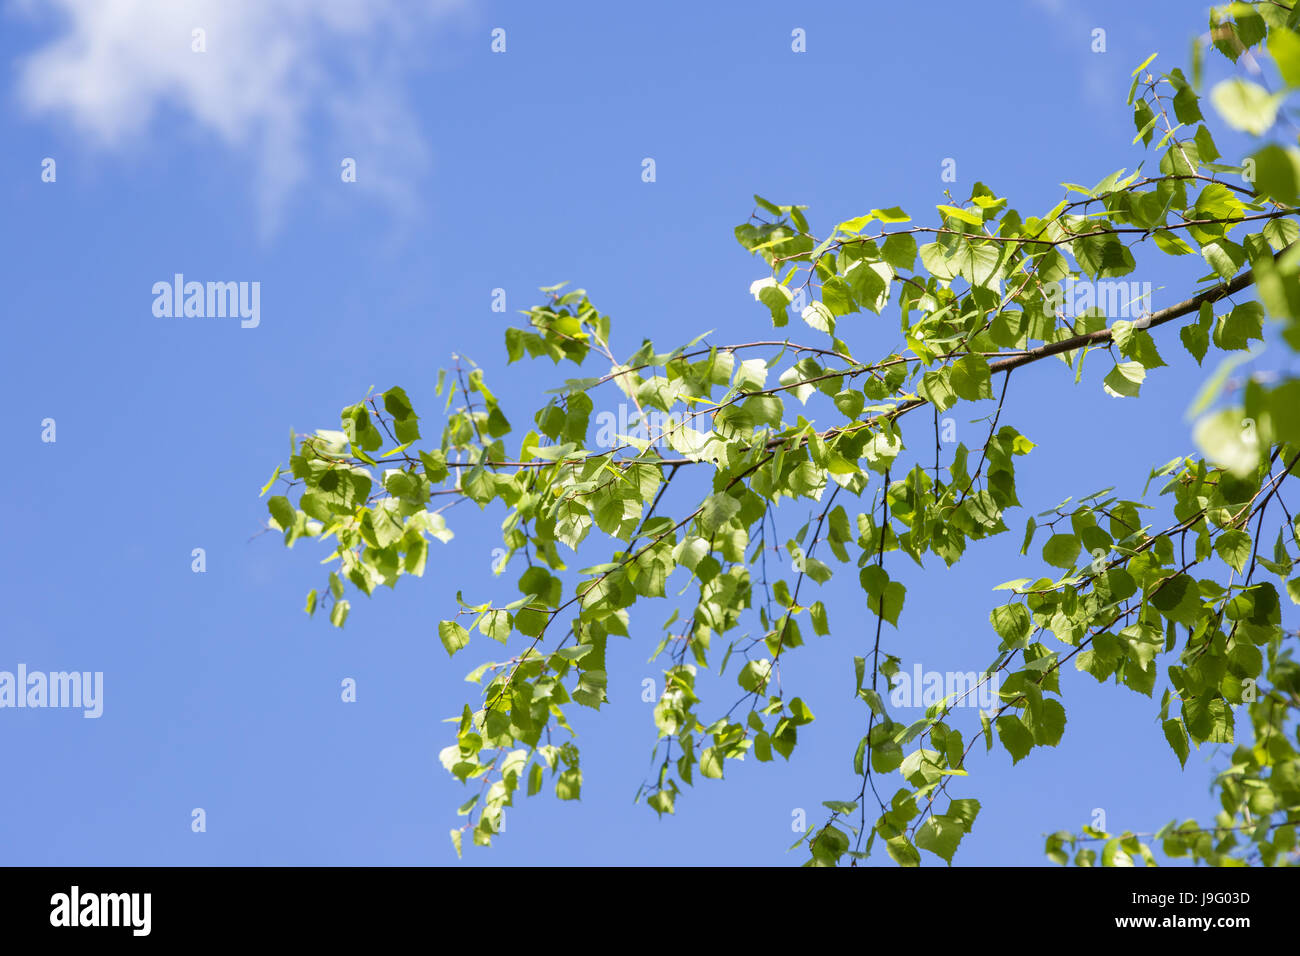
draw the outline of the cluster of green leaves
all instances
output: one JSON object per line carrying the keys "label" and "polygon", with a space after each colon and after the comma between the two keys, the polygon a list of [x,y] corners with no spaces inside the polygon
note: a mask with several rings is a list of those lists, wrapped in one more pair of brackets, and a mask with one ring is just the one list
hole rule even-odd
{"label": "cluster of green leaves", "polygon": [[[1157,654],[1176,650],[1178,628],[1187,633],[1178,657],[1166,667],[1169,685],[1159,710],[1164,736],[1182,764],[1189,758],[1189,743],[1238,744],[1215,782],[1222,809],[1212,822],[1170,821],[1153,833],[1110,833],[1087,826],[1078,834],[1062,831],[1047,837],[1048,857],[1063,863],[1096,865],[1097,853],[1089,844],[1102,843],[1101,865],[1154,864],[1153,841],[1167,856],[1218,865],[1294,863],[1297,857],[1295,826],[1300,820],[1300,757],[1295,746],[1300,689],[1292,656],[1296,634],[1281,627],[1281,597],[1272,583],[1255,580],[1259,569],[1274,575],[1292,602],[1300,603],[1300,578],[1292,578],[1291,544],[1300,547],[1300,531],[1280,492],[1300,456],[1299,383],[1290,378],[1268,387],[1263,376],[1250,376],[1237,398],[1199,419],[1195,441],[1218,470],[1191,459],[1172,462],[1152,475],[1172,477],[1162,492],[1174,494],[1177,525],[1159,537],[1138,568],[1149,573],[1150,562],[1172,555],[1170,534],[1178,536],[1179,553],[1166,582],[1150,599],[1166,626],[1162,642],[1153,618],[1148,636]],[[1202,303],[1195,322],[1180,329],[1181,344],[1201,363],[1210,347],[1243,351],[1261,337],[1266,316],[1278,321],[1281,339],[1292,349],[1300,349],[1300,286],[1295,279],[1300,256],[1293,219],[1271,221],[1259,234],[1219,243],[1225,262],[1205,257],[1221,276],[1246,266],[1259,301],[1243,302],[1221,316]],[[1278,93],[1242,76],[1222,81],[1211,90],[1210,99],[1229,127],[1259,136],[1271,130],[1288,98],[1300,85],[1300,12],[1280,4],[1233,3],[1210,12],[1213,45],[1234,63],[1267,51],[1281,83]],[[1257,199],[1285,209],[1296,206],[1300,153],[1293,144],[1267,143],[1244,160],[1240,172]],[[1248,356],[1229,356],[1222,361],[1191,409],[1199,415],[1219,396],[1229,373]],[[1195,94],[1175,81],[1174,109],[1180,122],[1191,122]],[[1264,528],[1268,505],[1282,509],[1275,536]],[[1100,679],[1095,641],[1093,657],[1077,663]],[[1208,577],[1207,564],[1225,569],[1227,576]],[[1249,727],[1237,727],[1242,709],[1249,717]],[[1113,649],[1099,665],[1108,669]]]}
{"label": "cluster of green leaves", "polygon": [[[442,512],[460,500],[501,509],[505,559],[524,554],[516,597],[461,605],[436,631],[450,656],[484,637],[504,647],[467,676],[482,689],[478,706],[465,705],[441,761],[452,776],[478,786],[451,838],[489,844],[522,781],[532,796],[550,779],[558,799],[578,799],[583,781],[570,704],[597,710],[607,700],[607,638],[642,633],[633,606],[655,598],[674,606],[652,659],[664,658],[663,689],[653,710],[655,775],[638,792],[657,813],[673,813],[684,786],[725,775],[728,760],[789,758],[814,713],[806,697],[785,693],[781,664],[812,636],[832,635],[831,615],[813,590],[853,568],[876,630],[871,653],[854,659],[866,730],[851,760],[859,792],[827,803],[828,819],[799,840],[813,865],[867,857],[878,839],[899,864],[918,864],[923,850],[949,863],[980,812],[978,798],[949,794],[976,742],[1000,743],[1014,763],[1062,739],[1067,723],[1059,673],[1064,664],[1153,698],[1161,667],[1169,680],[1158,705],[1162,732],[1180,763],[1195,746],[1233,743],[1239,735],[1235,708],[1248,708],[1253,743],[1240,745],[1218,783],[1225,811],[1212,828],[1189,822],[1160,831],[1164,853],[1216,862],[1294,860],[1300,766],[1294,744],[1299,685],[1281,619],[1280,588],[1255,576],[1262,568],[1299,604],[1300,578],[1289,579],[1300,532],[1280,493],[1300,456],[1300,384],[1247,382],[1241,404],[1208,414],[1196,429],[1203,456],[1180,458],[1156,470],[1175,522],[1162,531],[1142,519],[1152,505],[1099,492],[1028,519],[1021,553],[1036,543],[1051,576],[1007,582],[1011,600],[990,612],[990,661],[979,682],[997,681],[999,705],[966,730],[954,726],[955,693],[912,722],[892,717],[885,700],[902,661],[882,647],[885,624],[901,630],[907,597],[894,552],[925,568],[931,555],[951,566],[976,542],[1008,531],[1007,512],[1019,506],[1015,465],[1035,444],[1002,418],[1015,369],[1056,356],[1079,380],[1090,352],[1110,364],[1103,386],[1115,398],[1137,397],[1149,371],[1163,365],[1154,330],[1184,318],[1177,340],[1200,363],[1213,349],[1232,356],[1262,337],[1266,318],[1281,322],[1286,343],[1300,349],[1300,257],[1295,220],[1300,151],[1268,145],[1241,166],[1223,164],[1200,107],[1200,67],[1156,75],[1139,66],[1129,98],[1139,139],[1157,153],[1156,171],[1113,172],[1091,188],[1067,183],[1063,199],[1041,215],[1023,215],[985,184],[938,205],[932,225],[915,224],[901,208],[874,209],[815,236],[803,208],[761,200],[735,238],[771,268],[750,290],[778,328],[789,326],[794,301],[814,340],[766,339],[716,347],[698,340],[662,353],[648,340],[622,361],[613,352],[610,323],[581,290],[543,289],[546,299],[505,335],[508,361],[544,358],[598,371],[563,382],[508,451],[512,426],[479,369],[461,361],[437,383],[446,396],[440,441],[423,443],[418,415],[400,387],[343,409],[340,428],[295,437],[286,483],[289,493],[270,498],[271,523],[290,545],[303,536],[334,543],[325,600],[337,627],[348,618],[347,584],[366,594],[425,568],[429,538],[451,539]],[[1136,272],[1135,248],[1170,256],[1201,255],[1209,270],[1201,289],[1177,305],[1116,320],[1101,308],[1062,312],[1063,282],[1107,282]],[[1289,87],[1300,80],[1300,37],[1294,15],[1275,4],[1235,4],[1212,15],[1215,44],[1232,58],[1265,41]],[[923,416],[906,451],[903,418],[920,407],[939,412],[995,399],[982,443],[927,460]],[[1067,861],[1066,847],[1103,839],[1102,864],[1154,858],[1140,836],[1088,830],[1049,837],[1048,856]],[[886,356],[857,356],[841,333],[848,316],[898,315],[898,346]],[[1210,94],[1231,125],[1250,130],[1271,112],[1246,80]],[[593,428],[594,395],[622,398],[652,427],[639,437]],[[718,676],[736,659],[735,699],[727,710],[706,708],[699,677],[719,649]],[[1259,552],[1267,510],[1285,514],[1267,559]],[[777,532],[780,504],[810,515],[792,535]],[[767,554],[788,554],[788,575],[768,579]],[[1214,401],[1230,363],[1209,381],[1202,409]],[[1253,286],[1260,301],[1223,302]],[[572,571],[601,542],[598,562]],[[1075,862],[1093,863],[1097,854],[1080,847]]]}

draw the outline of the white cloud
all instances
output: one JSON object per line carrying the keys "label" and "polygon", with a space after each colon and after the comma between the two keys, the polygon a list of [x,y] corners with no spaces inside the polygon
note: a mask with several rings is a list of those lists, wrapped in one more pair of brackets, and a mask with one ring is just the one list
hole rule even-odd
{"label": "white cloud", "polygon": [[[53,13],[57,34],[18,64],[18,96],[32,113],[62,115],[100,146],[118,150],[156,131],[155,117],[164,109],[178,110],[229,148],[252,156],[257,172],[256,193],[265,228],[274,227],[288,192],[303,179],[310,165],[325,164],[336,173],[342,155],[357,156],[361,170],[356,187],[376,189],[401,206],[410,180],[429,158],[404,95],[402,76],[427,53],[428,32],[435,24],[465,7],[461,0],[22,0],[18,7],[36,16]],[[194,30],[205,30],[206,53],[192,50]]]}

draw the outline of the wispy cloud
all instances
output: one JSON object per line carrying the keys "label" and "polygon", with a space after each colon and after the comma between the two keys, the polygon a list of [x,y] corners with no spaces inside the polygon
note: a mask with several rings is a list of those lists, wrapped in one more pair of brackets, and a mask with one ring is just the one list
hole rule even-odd
{"label": "wispy cloud", "polygon": [[[1115,108],[1117,103],[1122,101],[1124,85],[1122,81],[1123,74],[1115,71],[1123,68],[1123,64],[1116,65],[1112,56],[1091,54],[1083,61],[1086,65],[1076,80],[1086,100],[1098,107]],[[1092,31],[1098,28],[1106,29],[1108,23],[1098,20],[1097,15],[1084,4],[1082,11],[1078,4],[1064,0],[1031,0],[1031,5],[1037,7],[1056,21],[1062,33],[1081,51],[1090,51],[1093,40]]]}
{"label": "wispy cloud", "polygon": [[[150,133],[161,110],[177,109],[229,149],[252,157],[257,171],[256,196],[265,228],[275,228],[288,193],[302,181],[310,165],[329,163],[336,171],[342,155],[379,157],[363,167],[356,188],[373,189],[402,206],[411,180],[427,164],[429,152],[417,129],[404,89],[404,77],[427,54],[430,31],[465,8],[464,0],[84,0],[18,0],[18,8],[35,17],[52,16],[56,35],[19,63],[17,92],[21,102],[36,115],[60,114],[101,147],[117,150]],[[202,30],[207,52],[195,52],[195,30]],[[319,153],[323,147],[337,150],[327,160]]]}

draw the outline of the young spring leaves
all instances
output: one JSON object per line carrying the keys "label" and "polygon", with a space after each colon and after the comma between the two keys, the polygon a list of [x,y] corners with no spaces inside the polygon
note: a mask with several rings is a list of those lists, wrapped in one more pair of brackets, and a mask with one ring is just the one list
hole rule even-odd
{"label": "young spring leaves", "polygon": [[[1300,152],[1273,144],[1255,153],[1253,185],[1221,160],[1201,106],[1198,76],[1147,71],[1136,70],[1130,100],[1138,139],[1155,154],[1152,170],[1112,173],[1092,187],[1071,185],[1053,208],[1024,214],[982,182],[916,222],[898,207],[873,209],[816,236],[803,208],[764,201],[734,235],[770,272],[752,283],[756,320],[778,328],[723,347],[696,341],[660,353],[652,341],[619,359],[610,322],[582,292],[553,287],[505,336],[506,357],[582,368],[527,419],[505,413],[479,368],[463,360],[438,379],[444,422],[436,438],[401,387],[370,395],[343,410],[339,427],[295,437],[285,487],[267,506],[287,546],[304,537],[331,544],[334,568],[306,605],[344,627],[352,598],[424,573],[431,542],[451,543],[445,508],[465,500],[501,515],[503,593],[451,607],[435,633],[448,654],[493,652],[468,675],[482,696],[450,719],[456,734],[440,756],[446,770],[473,787],[452,841],[489,844],[519,789],[579,799],[584,775],[573,726],[609,697],[608,638],[643,639],[648,620],[668,617],[653,656],[665,664],[654,702],[654,772],[637,793],[659,814],[674,812],[685,786],[726,776],[730,761],[789,759],[826,689],[786,687],[782,664],[865,608],[871,620],[871,651],[854,659],[865,732],[850,759],[858,792],[826,801],[827,817],[798,840],[813,865],[865,858],[879,841],[899,864],[953,859],[981,811],[966,759],[979,741],[1018,762],[1061,741],[1069,726],[1059,671],[1066,665],[1158,700],[1159,732],[1182,764],[1196,745],[1237,743],[1244,723],[1252,732],[1218,782],[1225,812],[1211,827],[1186,823],[1160,831],[1163,852],[1223,864],[1252,853],[1266,863],[1293,857],[1300,775],[1292,733],[1300,678],[1281,619],[1282,600],[1300,600],[1290,549],[1300,537],[1283,489],[1300,455],[1300,385],[1247,383],[1240,407],[1216,409],[1195,431],[1204,457],[1182,457],[1151,474],[1160,483],[1150,501],[1097,492],[1029,518],[1021,551],[1041,557],[1044,577],[1007,583],[1010,598],[989,613],[983,672],[909,722],[890,714],[890,692],[903,667],[891,636],[907,632],[908,593],[897,570],[904,558],[927,568],[950,566],[1009,528],[1019,462],[1035,445],[1013,425],[1016,369],[1056,358],[1080,381],[1086,356],[1106,364],[1102,387],[1119,402],[1140,399],[1170,350],[1183,346],[1197,361],[1250,349],[1274,320],[1291,348],[1300,348],[1295,215]],[[1265,41],[1289,89],[1300,77],[1300,35],[1284,9],[1243,5],[1212,24],[1216,46],[1230,56]],[[1207,277],[1181,301],[1156,311],[1120,283],[1166,256],[1203,258]],[[1089,828],[1048,838],[1049,857],[1074,860],[1118,864],[1154,858],[1140,836]],[[981,442],[939,454],[939,414],[976,402],[992,403]],[[1210,99],[1237,129],[1258,129],[1277,110],[1252,89],[1218,86]],[[898,321],[897,346],[882,356],[853,345],[855,323]],[[998,703],[959,728],[957,705],[992,684]],[[837,578],[861,589],[854,603],[837,608],[828,585]],[[614,399],[632,410],[615,428],[594,412]],[[706,695],[706,672],[735,680],[723,701]]]}

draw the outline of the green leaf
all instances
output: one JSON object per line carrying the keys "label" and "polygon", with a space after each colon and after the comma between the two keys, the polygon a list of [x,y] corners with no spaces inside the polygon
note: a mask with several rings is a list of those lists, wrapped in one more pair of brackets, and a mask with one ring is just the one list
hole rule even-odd
{"label": "green leaf", "polygon": [[1258,302],[1251,301],[1235,306],[1228,314],[1219,317],[1212,337],[1216,346],[1225,350],[1248,350],[1251,339],[1263,341],[1262,331],[1264,315],[1263,306]]}
{"label": "green leaf", "polygon": [[582,773],[580,769],[575,767],[561,772],[557,778],[555,790],[557,798],[561,800],[574,800],[579,799],[582,782]]}
{"label": "green leaf", "polygon": [[1279,106],[1286,93],[1271,94],[1261,86],[1250,81],[1235,77],[1219,82],[1211,91],[1211,100],[1230,127],[1259,136],[1268,131],[1274,124]]}
{"label": "green leaf", "polygon": [[1034,744],[1033,734],[1017,716],[1011,715],[1005,715],[997,719],[996,726],[999,739],[1012,757],[1014,764],[1029,754]]}
{"label": "green leaf", "polygon": [[1170,255],[1184,255],[1193,254],[1193,248],[1174,233],[1158,228],[1153,234],[1153,238],[1158,248],[1163,252]]}
{"label": "green leaf", "polygon": [[1105,278],[1126,275],[1135,269],[1135,261],[1131,252],[1118,236],[1111,234],[1077,238],[1072,244],[1073,251],[1081,269],[1091,278]]}
{"label": "green leaf", "polygon": [[1158,55],[1158,51],[1149,56],[1133,70],[1131,76],[1135,77],[1152,62]]}
{"label": "green leaf", "polygon": [[1162,724],[1166,739],[1177,756],[1180,762],[1180,766],[1185,767],[1189,752],[1188,734],[1181,720],[1177,719],[1165,719]]}
{"label": "green leaf", "polygon": [[1121,837],[1114,837],[1107,842],[1102,853],[1102,863],[1104,867],[1130,867],[1134,866],[1132,856],[1123,848]]}
{"label": "green leaf", "polygon": [[833,400],[836,408],[850,420],[856,419],[861,412],[865,404],[865,398],[862,392],[856,390],[849,389],[836,393]]}
{"label": "green leaf", "polygon": [[1214,549],[1221,559],[1238,573],[1243,573],[1246,564],[1250,557],[1252,546],[1252,540],[1249,534],[1240,530],[1233,529],[1222,532],[1214,543]]}
{"label": "green leaf", "polygon": [[342,628],[344,625],[350,610],[350,603],[346,600],[336,600],[331,610],[330,618],[331,624],[336,627]]}
{"label": "green leaf", "polygon": [[950,381],[954,391],[959,398],[970,400],[993,398],[989,366],[987,361],[982,355],[970,354],[959,359],[952,364]]}
{"label": "green leaf", "polygon": [[789,707],[791,714],[791,718],[796,725],[803,725],[814,721],[815,717],[810,709],[804,701],[799,697],[795,697],[790,702]]}
{"label": "green leaf", "polygon": [[271,515],[281,530],[287,530],[294,527],[296,515],[296,511],[286,497],[278,495],[268,499],[268,509]]}
{"label": "green leaf", "polygon": [[259,493],[259,497],[265,494],[272,486],[280,474],[282,469],[277,465],[271,477],[265,485],[261,489]]}
{"label": "green leaf", "polygon": [[901,866],[919,866],[921,861],[919,852],[904,834],[886,840],[886,849],[892,859]]}
{"label": "green leaf", "polygon": [[765,686],[771,670],[771,662],[765,658],[761,660],[748,662],[738,674],[737,681],[743,689],[749,692],[759,691]]}
{"label": "green leaf", "polygon": [[937,205],[937,210],[947,216],[958,219],[959,221],[976,226],[982,226],[984,220],[982,216],[977,213],[949,205]]}
{"label": "green leaf", "polygon": [[664,813],[674,814],[676,791],[669,789],[659,790],[647,800],[647,804],[661,816]]}
{"label": "green leaf", "polygon": [[1064,708],[1059,701],[1052,699],[1042,700],[1041,709],[1036,713],[1031,709],[1025,712],[1022,719],[1030,722],[1035,744],[1041,746],[1057,746],[1061,739],[1067,722]]}
{"label": "green leaf", "polygon": [[737,366],[734,384],[738,390],[747,392],[760,390],[765,387],[767,372],[767,364],[761,359],[750,359],[742,362]]}
{"label": "green leaf", "polygon": [[1293,147],[1285,147],[1275,144],[1270,144],[1251,156],[1255,167],[1255,188],[1261,194],[1289,206],[1296,205],[1300,200],[1300,151]]}
{"label": "green leaf", "polygon": [[835,315],[825,303],[815,300],[803,309],[801,317],[805,323],[815,330],[834,335],[835,329]]}
{"label": "green leaf", "polygon": [[1042,559],[1051,566],[1063,569],[1069,569],[1073,567],[1081,551],[1081,542],[1077,536],[1064,534],[1054,534],[1045,544],[1042,550]]}
{"label": "green leaf", "polygon": [[1225,238],[1205,243],[1202,248],[1202,256],[1221,278],[1226,279],[1233,278],[1246,262],[1245,250],[1237,244]]}
{"label": "green leaf", "polygon": [[[1163,582],[1157,593],[1151,594],[1150,603],[1168,619],[1190,626],[1196,622],[1200,615],[1202,607],[1197,583],[1190,575],[1179,573]],[[1133,650],[1141,650],[1139,645]]]}
{"label": "green leaf", "polygon": [[1181,328],[1179,334],[1182,342],[1192,356],[1196,358],[1198,365],[1201,363],[1208,349],[1210,337],[1209,332],[1210,327],[1213,323],[1213,312],[1210,304],[1206,302],[1200,306],[1199,321],[1194,325],[1188,325]]}
{"label": "green leaf", "polygon": [[881,248],[881,257],[897,271],[913,270],[917,253],[917,245],[912,235],[904,233],[889,236],[884,242]]}
{"label": "green leaf", "polygon": [[824,605],[821,601],[816,601],[809,609],[815,635],[824,636],[831,634]]}
{"label": "green leaf", "polygon": [[838,230],[856,234],[861,232],[864,227],[874,221],[880,221],[884,223],[898,223],[910,221],[906,213],[900,207],[892,207],[885,209],[874,209],[869,213],[843,222],[838,225]]}
{"label": "green leaf", "polygon": [[959,274],[973,286],[990,288],[998,276],[1005,250],[1000,243],[978,242],[965,240],[953,260],[957,266]]}
{"label": "green leaf", "polygon": [[1015,603],[994,608],[990,613],[990,621],[995,631],[1003,640],[1003,648],[1025,647],[1032,626],[1028,610],[1023,604]]}
{"label": "green leaf", "polygon": [[1293,88],[1300,87],[1300,36],[1291,30],[1280,26],[1275,26],[1268,32],[1268,49],[1286,84]]}
{"label": "green leaf", "polygon": [[704,502],[698,519],[702,530],[707,536],[711,536],[740,512],[741,504],[737,499],[723,492],[710,495]]}
{"label": "green leaf", "polygon": [[958,399],[957,394],[951,383],[951,369],[947,367],[926,372],[917,387],[917,394],[937,407],[940,412],[946,411],[954,405]]}
{"label": "green leaf", "polygon": [[1300,577],[1296,577],[1286,582],[1286,591],[1291,600],[1296,604],[1300,604]]}
{"label": "green leaf", "polygon": [[772,317],[773,325],[778,327],[786,325],[788,321],[787,308],[794,295],[785,287],[777,283],[775,278],[769,277],[765,279],[757,280],[751,284],[750,290],[757,300],[768,307]]}
{"label": "green leaf", "polygon": [[951,819],[945,816],[931,816],[916,832],[915,843],[917,847],[934,853],[950,864],[959,844],[967,829],[963,821]]}
{"label": "green leaf", "polygon": [[723,757],[717,747],[709,747],[700,754],[699,764],[701,773],[704,777],[718,779],[723,778]]}
{"label": "green leaf", "polygon": [[1194,428],[1193,437],[1196,444],[1207,458],[1237,475],[1243,477],[1253,471],[1259,464],[1261,449],[1254,430],[1243,426],[1243,415],[1241,409],[1228,408],[1202,418]]}
{"label": "green leaf", "polygon": [[449,655],[453,655],[469,643],[469,635],[466,629],[457,622],[445,619],[438,624],[438,634]]}
{"label": "green leaf", "polygon": [[1146,376],[1146,369],[1141,362],[1119,362],[1104,379],[1104,390],[1113,397],[1136,397]]}
{"label": "green leaf", "polygon": [[485,613],[479,623],[481,633],[504,644],[507,640],[512,630],[512,616],[505,610],[497,609]]}
{"label": "green leaf", "polygon": [[885,569],[877,565],[872,565],[860,571],[860,582],[863,589],[868,595],[868,609],[896,627],[905,598],[905,588],[901,583],[891,580]]}
{"label": "green leaf", "polygon": [[1134,112],[1133,116],[1134,126],[1138,130],[1137,134],[1133,139],[1134,144],[1140,139],[1145,145],[1149,145],[1152,137],[1152,132],[1158,120],[1158,116],[1143,98],[1134,104]]}

